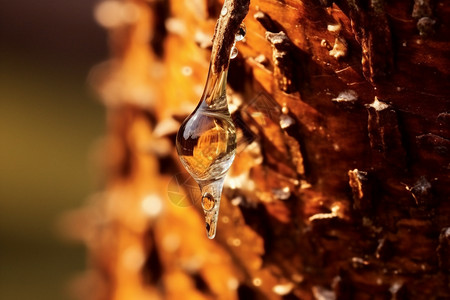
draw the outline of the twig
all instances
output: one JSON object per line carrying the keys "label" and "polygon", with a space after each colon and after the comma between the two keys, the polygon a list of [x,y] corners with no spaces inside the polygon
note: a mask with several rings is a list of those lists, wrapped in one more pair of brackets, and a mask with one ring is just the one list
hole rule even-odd
{"label": "twig", "polygon": [[223,12],[227,12],[221,14],[217,22],[213,39],[212,58],[212,70],[214,73],[218,73],[228,67],[230,52],[234,42],[235,35],[238,31],[243,20],[248,13],[250,0],[225,0]]}

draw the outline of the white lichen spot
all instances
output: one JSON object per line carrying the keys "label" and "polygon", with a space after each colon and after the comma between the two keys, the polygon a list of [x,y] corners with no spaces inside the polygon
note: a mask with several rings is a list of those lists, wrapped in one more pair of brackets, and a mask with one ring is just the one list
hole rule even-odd
{"label": "white lichen spot", "polygon": [[229,110],[230,114],[232,114],[239,109],[242,105],[243,101],[242,97],[237,94],[236,94],[232,93],[234,94],[228,95],[228,102]]}
{"label": "white lichen spot", "polygon": [[236,197],[231,200],[231,204],[234,206],[238,206],[242,203],[243,199],[243,198],[239,196],[237,197]]}
{"label": "white lichen spot", "polygon": [[154,217],[158,216],[161,212],[163,208],[163,204],[162,200],[160,196],[155,194],[149,194],[151,195],[147,195],[142,201],[141,204],[141,208],[144,214],[150,217]]}
{"label": "white lichen spot", "polygon": [[287,128],[295,123],[295,120],[291,117],[285,114],[281,114],[279,124],[280,122],[280,127],[283,129]]}
{"label": "white lichen spot", "polygon": [[321,46],[322,47],[327,48],[329,50],[332,48],[328,41],[324,39],[322,39],[320,44]]}
{"label": "white lichen spot", "polygon": [[[339,203],[334,203],[331,208],[331,213],[320,213],[312,215],[309,219],[310,222],[315,220],[322,219],[329,219],[337,217],[342,217],[341,209],[341,207]],[[319,202],[320,205],[323,205],[323,202]]]}
{"label": "white lichen spot", "polygon": [[358,95],[356,91],[352,90],[346,90],[342,92],[340,92],[338,96],[332,99],[332,101],[337,102],[356,102],[358,99]]}
{"label": "white lichen spot", "polygon": [[229,290],[236,290],[238,288],[239,284],[239,282],[237,278],[233,277],[232,277],[227,280],[227,286]]}
{"label": "white lichen spot", "polygon": [[394,295],[395,294],[400,290],[403,285],[404,284],[400,282],[396,282],[392,284],[389,289],[390,293]]}
{"label": "white lichen spot", "polygon": [[194,36],[194,40],[199,47],[203,49],[204,49],[208,48],[212,46],[212,36],[202,31],[198,30],[197,30]]}
{"label": "white lichen spot", "polygon": [[309,220],[310,222],[315,220],[324,219],[330,219],[336,217],[333,213],[319,213],[317,214],[312,215],[314,216],[309,217]]}
{"label": "white lichen spot", "polygon": [[315,299],[318,300],[336,300],[336,296],[334,292],[333,291],[328,289],[321,286],[313,286],[312,289],[313,294]]}
{"label": "white lichen spot", "polygon": [[312,187],[312,185],[308,182],[305,180],[301,180],[300,183],[300,189],[307,189]]}
{"label": "white lichen spot", "polygon": [[181,35],[181,36],[185,34],[187,29],[186,30],[186,26],[183,20],[176,18],[167,18],[165,22],[165,26],[167,31],[174,34]]}
{"label": "white lichen spot", "polygon": [[363,258],[357,257],[352,257],[352,263],[353,267],[357,268],[357,267],[361,266],[365,266],[369,265],[369,262],[364,260]]}
{"label": "white lichen spot", "polygon": [[170,117],[169,117],[157,123],[156,127],[153,131],[153,136],[159,138],[174,134],[176,134],[180,126],[180,123],[174,119]]}
{"label": "white lichen spot", "polygon": [[331,32],[339,32],[341,28],[341,25],[339,24],[331,25],[330,23],[327,27],[327,30]]}
{"label": "white lichen spot", "polygon": [[[246,172],[244,172],[239,175],[235,176],[230,176],[226,177],[224,185],[228,188],[233,189],[240,189],[245,187],[245,189],[254,189],[255,187],[254,181],[249,178],[249,174]],[[250,184],[250,186],[246,185]]]}
{"label": "white lichen spot", "polygon": [[444,235],[447,239],[448,238],[450,237],[450,227],[447,227],[444,233]]}
{"label": "white lichen spot", "polygon": [[347,55],[348,47],[346,41],[342,38],[336,38],[335,41],[335,43],[332,50],[329,51],[329,55],[334,57],[337,59],[339,59],[346,56]]}
{"label": "white lichen spot", "polygon": [[254,61],[258,63],[263,65],[267,63],[268,61],[268,60],[265,55],[261,54],[257,56],[254,59]]}
{"label": "white lichen spot", "polygon": [[342,207],[338,204],[336,203],[332,205],[331,210],[332,214],[337,215],[341,208]]}
{"label": "white lichen spot", "polygon": [[290,188],[288,187],[285,187],[277,189],[272,189],[272,193],[274,196],[276,198],[280,200],[284,200],[288,199],[291,195]]}
{"label": "white lichen spot", "polygon": [[133,3],[129,2],[113,1],[103,1],[96,6],[94,12],[94,16],[97,22],[102,26],[106,28],[115,28],[129,24],[135,23],[139,17],[139,9],[137,5]]}
{"label": "white lichen spot", "polygon": [[374,110],[380,111],[389,108],[390,106],[386,103],[378,100],[379,99],[375,96],[375,101],[367,106],[376,109]]}
{"label": "white lichen spot", "polygon": [[273,292],[277,294],[282,296],[286,295],[291,292],[294,287],[294,284],[291,282],[288,283],[275,285],[272,289]]}

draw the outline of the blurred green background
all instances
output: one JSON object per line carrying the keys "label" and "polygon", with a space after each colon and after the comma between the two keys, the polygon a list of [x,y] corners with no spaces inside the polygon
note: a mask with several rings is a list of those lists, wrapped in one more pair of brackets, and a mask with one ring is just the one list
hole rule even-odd
{"label": "blurred green background", "polygon": [[2,2],[0,12],[0,220],[0,300],[35,300],[72,299],[67,293],[68,281],[85,269],[86,257],[84,248],[80,243],[66,241],[57,234],[56,223],[62,213],[81,206],[89,194],[96,189],[88,156],[93,144],[104,132],[104,110],[87,87],[86,80],[90,68],[107,57],[105,32],[94,22],[93,9],[95,2],[87,0],[47,0],[35,1],[16,0]]}

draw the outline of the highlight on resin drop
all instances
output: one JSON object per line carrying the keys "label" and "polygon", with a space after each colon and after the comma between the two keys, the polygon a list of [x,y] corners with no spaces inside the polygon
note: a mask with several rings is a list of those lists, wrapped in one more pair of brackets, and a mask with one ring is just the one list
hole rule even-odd
{"label": "highlight on resin drop", "polygon": [[238,54],[238,50],[236,47],[235,43],[241,41],[244,39],[246,32],[246,28],[244,23],[241,23],[240,27],[238,31],[235,35],[235,39],[234,43],[230,52],[230,59],[234,59]]}
{"label": "highlight on resin drop", "polygon": [[[182,124],[177,134],[176,141],[177,151],[182,164],[199,185],[202,193],[201,203],[205,217],[207,236],[211,239],[215,237],[224,179],[235,157],[236,145],[236,130],[229,112],[226,96],[226,88],[228,69],[226,68],[216,73],[210,64],[206,85],[202,96],[198,105],[194,111]],[[245,27],[243,23],[235,37],[235,42],[243,39],[245,34]],[[235,58],[238,52],[234,44],[230,53],[230,58]],[[222,16],[228,12],[225,5],[222,10]]]}
{"label": "highlight on resin drop", "polygon": [[239,30],[236,34],[235,37],[235,41],[238,42],[243,40],[245,36],[246,32],[246,27],[244,23],[241,23]]}
{"label": "highlight on resin drop", "polygon": [[221,16],[225,16],[227,14],[228,10],[226,6],[225,7],[225,3],[221,11]]}
{"label": "highlight on resin drop", "polygon": [[234,46],[233,46],[230,53],[230,59],[235,59],[233,58],[237,57],[238,53],[238,51],[236,47]]}

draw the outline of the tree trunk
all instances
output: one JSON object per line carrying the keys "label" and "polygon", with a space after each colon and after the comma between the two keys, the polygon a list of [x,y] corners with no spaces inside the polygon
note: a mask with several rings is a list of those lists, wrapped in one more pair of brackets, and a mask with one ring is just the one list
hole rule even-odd
{"label": "tree trunk", "polygon": [[211,38],[223,3],[212,0],[178,1],[136,1],[102,1],[96,9],[96,18],[110,33],[111,59],[93,69],[90,79],[104,101],[108,115],[108,131],[101,150],[106,175],[104,188],[81,212],[78,227],[89,250],[91,269],[78,284],[83,299],[450,299],[450,160],[450,89],[450,6],[441,1],[421,0],[400,1],[252,0],[245,22],[247,32],[245,40],[237,44],[239,54],[230,64],[227,91],[233,118],[238,130],[237,156],[225,182],[216,239],[206,238],[198,188],[185,172],[177,157],[173,141],[181,121],[193,111],[203,91],[211,53]]}

